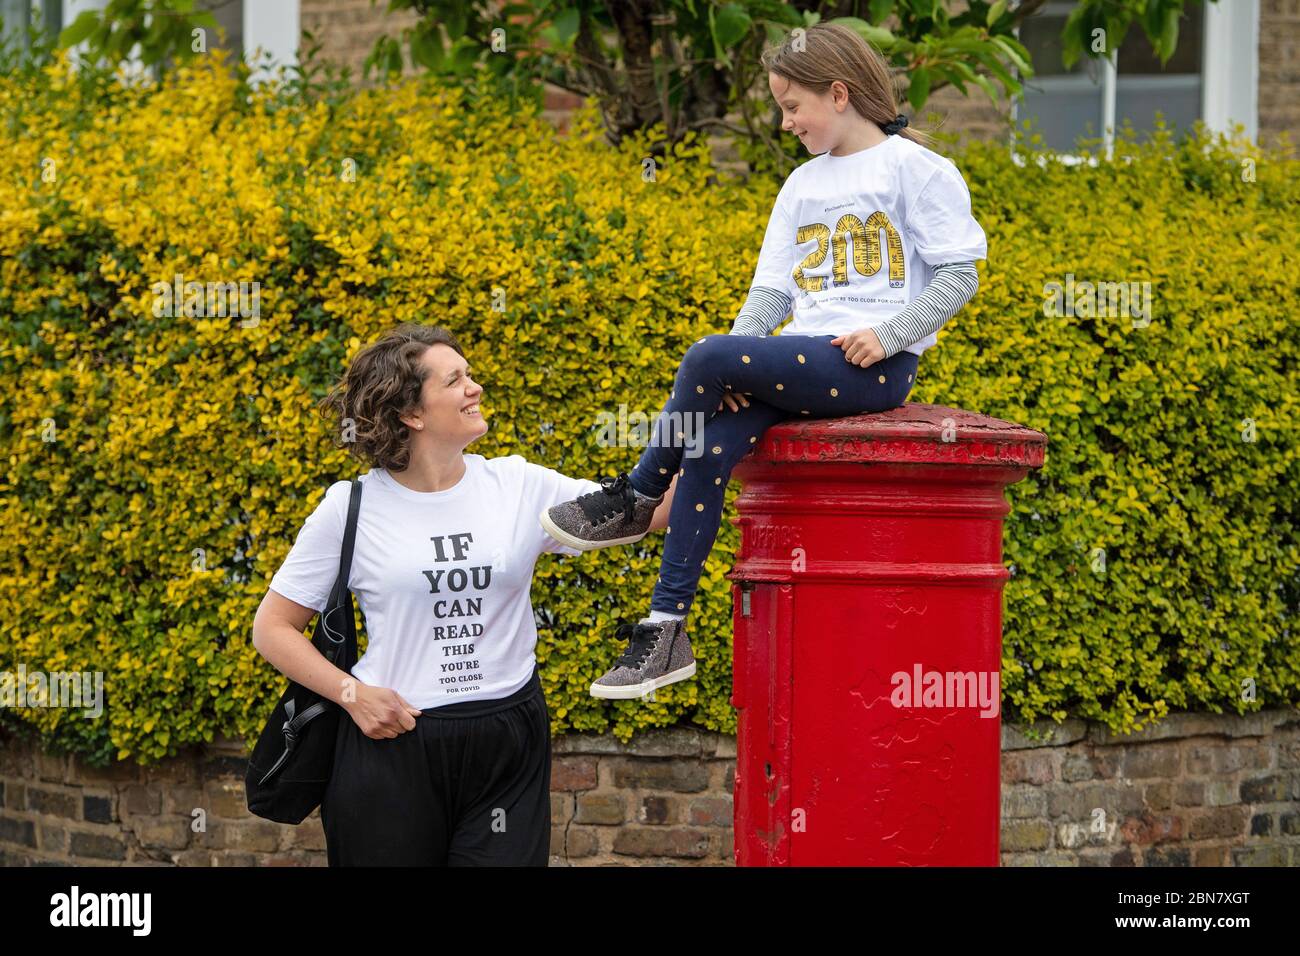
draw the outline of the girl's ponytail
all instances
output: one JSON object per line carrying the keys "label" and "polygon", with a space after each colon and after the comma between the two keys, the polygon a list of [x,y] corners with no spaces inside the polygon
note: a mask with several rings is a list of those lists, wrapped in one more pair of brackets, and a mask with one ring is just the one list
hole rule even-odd
{"label": "girl's ponytail", "polygon": [[893,76],[884,58],[860,34],[848,27],[834,22],[820,22],[804,29],[802,49],[795,50],[796,34],[792,32],[779,46],[764,51],[760,60],[766,69],[817,94],[825,93],[836,79],[848,88],[849,102],[857,113],[886,132],[928,146],[931,138],[928,134],[912,128],[907,117],[901,115]]}

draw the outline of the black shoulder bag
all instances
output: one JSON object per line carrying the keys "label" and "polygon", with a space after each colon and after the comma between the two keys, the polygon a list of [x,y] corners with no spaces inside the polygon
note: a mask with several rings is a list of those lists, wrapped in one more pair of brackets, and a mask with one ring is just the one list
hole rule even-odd
{"label": "black shoulder bag", "polygon": [[[321,802],[333,768],[335,744],[340,719],[351,719],[338,704],[291,680],[250,755],[245,781],[248,808],[253,814],[278,823],[300,824]],[[352,598],[348,583],[362,488],[360,481],[353,479],[346,528],[341,550],[339,572],[325,610],[318,617],[311,641],[327,660],[349,674],[357,659],[357,640]]]}

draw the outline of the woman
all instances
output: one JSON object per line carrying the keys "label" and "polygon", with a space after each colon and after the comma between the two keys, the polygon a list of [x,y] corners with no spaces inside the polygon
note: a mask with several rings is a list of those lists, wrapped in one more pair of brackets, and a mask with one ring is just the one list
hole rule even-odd
{"label": "woman", "polygon": [[[370,644],[349,675],[326,661],[302,632],[324,606],[337,574],[351,482],[336,481],[306,521],[259,607],[253,626],[253,644],[282,674],[339,704],[350,719],[340,719],[333,773],[321,806],[329,865],[547,865],[550,835],[550,724],[535,662],[536,631],[529,596],[533,565],[541,552],[580,553],[548,537],[535,521],[537,511],[600,486],[568,477],[513,455],[489,459],[463,451],[489,428],[478,406],[484,390],[472,378],[461,347],[447,330],[408,322],[359,352],[321,407],[340,421],[345,447],[367,464],[349,582],[365,616]],[[669,503],[664,502],[651,528],[665,527]]]}

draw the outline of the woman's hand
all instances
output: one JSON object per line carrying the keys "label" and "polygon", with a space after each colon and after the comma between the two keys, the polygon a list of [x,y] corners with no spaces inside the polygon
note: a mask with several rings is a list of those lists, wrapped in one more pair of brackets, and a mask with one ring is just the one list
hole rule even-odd
{"label": "woman's hand", "polygon": [[647,531],[658,531],[667,527],[668,519],[675,493],[675,488],[680,473],[674,475],[669,487],[665,493],[664,499],[656,509]]}
{"label": "woman's hand", "polygon": [[749,403],[745,395],[747,393],[733,392],[729,389],[724,392],[722,401],[718,407],[718,411],[722,410],[724,404],[730,407],[733,412],[737,412],[741,409],[737,402],[737,398],[744,407],[749,407]]}
{"label": "woman's hand", "polygon": [[416,724],[415,718],[422,712],[412,706],[393,689],[362,684],[358,682],[354,701],[346,701],[341,704],[366,736],[375,739],[390,739],[415,728]]}
{"label": "woman's hand", "polygon": [[847,361],[865,368],[885,358],[884,350],[873,329],[866,328],[832,339],[830,344],[839,346],[844,350]]}

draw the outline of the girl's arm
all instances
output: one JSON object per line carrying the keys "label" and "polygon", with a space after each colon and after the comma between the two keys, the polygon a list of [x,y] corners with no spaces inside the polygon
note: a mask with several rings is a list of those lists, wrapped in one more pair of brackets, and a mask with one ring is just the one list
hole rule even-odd
{"label": "girl's arm", "polygon": [[901,311],[882,324],[872,329],[884,350],[884,358],[888,358],[904,348],[936,332],[974,295],[978,288],[978,275],[973,260],[937,265],[935,275],[925,289]]}
{"label": "girl's arm", "polygon": [[783,291],[767,287],[756,286],[750,289],[746,300],[735,319],[729,334],[767,336],[790,315],[791,298]]}

